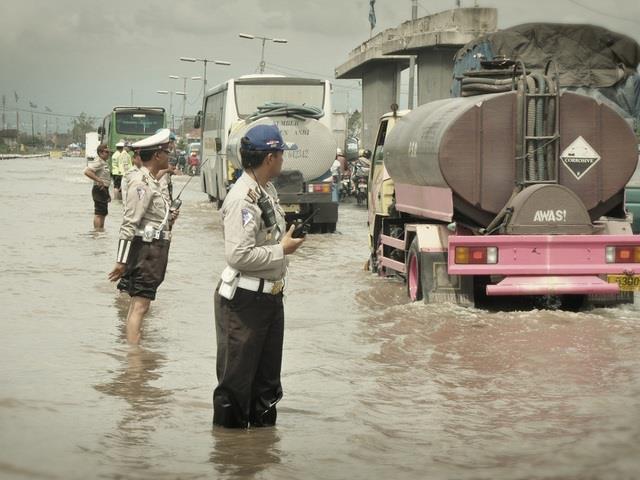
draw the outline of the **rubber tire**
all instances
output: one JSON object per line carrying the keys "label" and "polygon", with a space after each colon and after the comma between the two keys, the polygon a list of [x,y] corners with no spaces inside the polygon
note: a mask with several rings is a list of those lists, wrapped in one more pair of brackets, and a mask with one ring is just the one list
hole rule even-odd
{"label": "rubber tire", "polygon": [[418,246],[417,237],[413,239],[408,252],[406,264],[406,275],[407,295],[412,302],[423,300],[423,289],[421,275],[422,274],[421,267],[421,257]]}

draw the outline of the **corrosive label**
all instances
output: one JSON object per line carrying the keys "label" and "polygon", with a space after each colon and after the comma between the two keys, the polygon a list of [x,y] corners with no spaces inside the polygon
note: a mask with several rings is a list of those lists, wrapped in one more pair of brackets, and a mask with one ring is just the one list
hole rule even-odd
{"label": "corrosive label", "polygon": [[596,164],[597,164],[601,157],[588,143],[581,135],[576,139],[562,152],[560,157],[563,164],[572,174],[577,180],[581,180],[588,171]]}

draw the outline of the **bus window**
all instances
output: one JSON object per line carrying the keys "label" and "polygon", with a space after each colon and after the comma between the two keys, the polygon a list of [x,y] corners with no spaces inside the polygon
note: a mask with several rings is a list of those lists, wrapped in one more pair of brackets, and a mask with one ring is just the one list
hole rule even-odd
{"label": "bus window", "polygon": [[215,131],[220,136],[219,132],[224,129],[223,121],[224,115],[224,105],[226,94],[226,90],[221,92],[214,94],[207,98],[205,109],[205,116],[204,120],[203,131]]}
{"label": "bus window", "polygon": [[236,83],[235,90],[237,114],[241,118],[245,118],[257,111],[257,107],[269,102],[278,102],[287,103],[317,107],[322,109],[323,107],[325,92],[325,84],[300,85],[292,84],[275,84],[271,83],[259,84],[252,83],[248,84]]}
{"label": "bus window", "polygon": [[164,114],[159,112],[149,112],[145,113],[133,112],[116,112],[115,126],[117,134],[136,135],[150,135],[154,133],[159,129],[163,128],[164,124]]}

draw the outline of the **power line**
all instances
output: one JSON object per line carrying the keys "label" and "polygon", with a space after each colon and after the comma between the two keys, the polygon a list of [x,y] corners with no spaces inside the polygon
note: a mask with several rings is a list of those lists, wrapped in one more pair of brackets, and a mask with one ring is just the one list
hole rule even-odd
{"label": "power line", "polygon": [[[66,114],[62,113],[48,112],[43,112],[30,109],[26,109],[15,107],[14,108],[5,110],[8,112],[13,112],[14,114],[17,110],[19,112],[32,113],[38,115],[43,115],[55,117],[72,118],[81,118],[81,115]],[[102,117],[96,116],[90,115],[85,113],[86,118],[93,118],[98,119]]]}
{"label": "power line", "polygon": [[616,16],[593,8],[583,4],[575,0],[567,0],[576,5],[594,13],[605,16],[610,18],[628,22],[637,23],[637,19],[627,18]]}
{"label": "power line", "polygon": [[333,82],[343,81],[339,79],[331,79],[330,76],[326,76],[319,73],[313,72],[308,71],[271,63],[266,64],[270,67],[270,69],[278,73],[288,75],[291,73],[272,67],[279,67],[283,69],[290,70],[295,72],[299,72],[314,76],[320,79],[329,79],[331,80],[332,84],[335,88],[339,88],[353,90],[360,90],[360,87],[344,85],[337,84]]}
{"label": "power line", "polygon": [[431,14],[430,11],[425,8],[419,0],[417,3],[427,14]]}

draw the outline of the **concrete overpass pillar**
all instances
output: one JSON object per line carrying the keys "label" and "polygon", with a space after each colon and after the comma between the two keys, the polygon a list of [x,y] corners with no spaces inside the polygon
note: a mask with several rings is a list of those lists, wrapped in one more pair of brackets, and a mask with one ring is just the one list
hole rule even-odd
{"label": "concrete overpass pillar", "polygon": [[362,143],[362,147],[373,151],[379,118],[385,113],[389,112],[393,103],[399,104],[400,84],[400,78],[401,70],[399,65],[394,62],[387,62],[374,64],[367,68],[362,76],[362,116],[363,122]]}
{"label": "concrete overpass pillar", "polygon": [[453,73],[454,57],[459,47],[437,47],[420,51],[417,57],[417,81],[418,85],[417,89],[418,95],[417,101],[418,105],[422,105],[428,102],[449,97]]}

